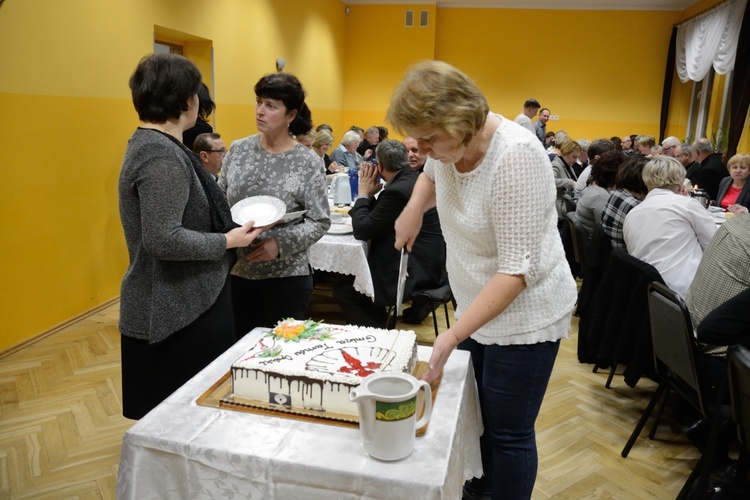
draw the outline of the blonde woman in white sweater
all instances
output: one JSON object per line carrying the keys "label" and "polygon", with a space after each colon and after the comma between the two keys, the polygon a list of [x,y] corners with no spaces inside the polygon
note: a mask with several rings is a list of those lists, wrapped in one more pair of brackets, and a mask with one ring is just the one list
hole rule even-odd
{"label": "blonde woman in white sweater", "polygon": [[556,191],[550,163],[540,141],[512,121],[490,112],[483,94],[467,76],[445,62],[425,61],[412,68],[394,92],[387,119],[401,131],[416,139],[421,154],[429,157],[410,200],[396,223],[396,248],[411,248],[419,231],[423,212],[437,206],[447,246],[447,266],[451,286],[457,301],[457,323],[436,338],[426,379],[431,380],[439,374],[455,347],[470,350],[480,393],[485,430],[482,440],[484,477],[465,483],[464,498],[530,498],[536,477],[537,457],[534,427],[561,340],[567,336],[576,292],[557,229]]}

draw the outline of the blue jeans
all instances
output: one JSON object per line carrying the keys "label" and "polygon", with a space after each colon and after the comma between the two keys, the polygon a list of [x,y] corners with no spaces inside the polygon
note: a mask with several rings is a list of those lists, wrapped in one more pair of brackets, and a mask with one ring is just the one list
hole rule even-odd
{"label": "blue jeans", "polygon": [[457,348],[471,352],[479,392],[485,431],[480,440],[484,476],[466,483],[465,488],[473,492],[489,495],[494,499],[506,498],[515,500],[531,498],[537,472],[538,461],[534,426],[548,383],[559,347],[559,341],[525,345],[502,346],[496,345],[483,345],[469,338],[460,344]]}

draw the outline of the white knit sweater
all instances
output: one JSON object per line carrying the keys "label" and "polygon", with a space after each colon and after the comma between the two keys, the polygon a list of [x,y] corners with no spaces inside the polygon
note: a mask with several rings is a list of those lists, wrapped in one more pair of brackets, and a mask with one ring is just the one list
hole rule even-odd
{"label": "white knit sweater", "polygon": [[502,122],[494,134],[483,162],[471,172],[459,174],[453,165],[428,158],[424,172],[435,183],[437,206],[447,247],[447,265],[450,283],[458,304],[456,316],[460,316],[496,273],[524,276],[527,287],[509,306],[506,310],[472,335],[473,339],[483,344],[515,345],[557,340],[566,337],[570,327],[570,317],[577,298],[576,285],[566,260],[557,228],[557,216],[554,204],[556,193],[550,161],[538,139],[513,121],[501,118]]}

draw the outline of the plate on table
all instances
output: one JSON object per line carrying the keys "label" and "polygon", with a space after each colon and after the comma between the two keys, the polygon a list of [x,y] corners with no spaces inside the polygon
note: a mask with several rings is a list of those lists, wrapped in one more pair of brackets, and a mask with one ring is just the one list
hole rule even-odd
{"label": "plate on table", "polygon": [[725,213],[725,209],[721,208],[723,207],[715,206],[709,206],[708,209],[709,212],[714,213]]}
{"label": "plate on table", "polygon": [[255,221],[255,227],[261,227],[270,225],[280,220],[286,214],[286,206],[284,202],[276,197],[263,195],[246,198],[238,202],[231,207],[232,220],[238,224],[242,225],[251,220]]}
{"label": "plate on table", "polygon": [[332,224],[326,233],[330,234],[341,235],[345,234],[349,234],[353,232],[353,227],[348,224]]}

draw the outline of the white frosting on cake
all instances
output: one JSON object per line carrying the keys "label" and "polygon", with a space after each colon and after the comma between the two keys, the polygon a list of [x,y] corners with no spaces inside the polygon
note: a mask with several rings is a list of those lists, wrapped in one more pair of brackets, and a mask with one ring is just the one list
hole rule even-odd
{"label": "white frosting on cake", "polygon": [[324,338],[307,338],[296,341],[281,339],[269,333],[232,365],[233,396],[251,400],[256,400],[286,409],[293,407],[356,415],[356,405],[348,400],[349,391],[360,383],[363,377],[379,371],[411,372],[416,362],[416,334],[412,331],[385,330],[353,326],[326,325],[322,324],[319,332]]}

